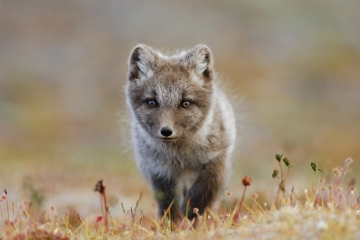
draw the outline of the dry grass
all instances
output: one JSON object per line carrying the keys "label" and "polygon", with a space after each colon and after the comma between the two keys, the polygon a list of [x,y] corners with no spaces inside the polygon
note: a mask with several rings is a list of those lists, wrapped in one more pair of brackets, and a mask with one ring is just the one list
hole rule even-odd
{"label": "dry grass", "polygon": [[252,206],[243,202],[246,187],[251,187],[251,179],[246,176],[243,180],[244,191],[241,200],[232,199],[232,192],[228,190],[226,199],[220,208],[214,212],[209,208],[202,217],[198,215],[197,225],[185,218],[180,225],[176,225],[169,221],[167,217],[158,220],[154,214],[153,205],[149,204],[148,209],[142,212],[137,209],[141,198],[129,209],[123,208],[123,216],[112,216],[108,210],[105,194],[105,188],[99,180],[95,188],[100,194],[101,213],[94,213],[90,216],[83,218],[70,210],[65,216],[58,216],[54,207],[43,212],[35,211],[33,204],[25,201],[17,205],[8,200],[6,189],[1,198],[0,205],[2,222],[0,230],[0,239],[60,239],[129,238],[145,238],[192,239],[196,238],[229,239],[237,238],[266,239],[286,239],[290,238],[303,239],[332,239],[336,238],[355,239],[360,238],[360,197],[355,186],[355,182],[352,178],[346,185],[344,180],[350,164],[354,161],[350,158],[346,159],[343,167],[337,167],[333,169],[333,177],[327,176],[325,180],[316,178],[316,172],[321,170],[312,162],[311,167],[314,172],[313,184],[310,191],[305,190],[302,194],[296,195],[292,186],[291,191],[287,191],[286,182],[291,165],[290,161],[278,154],[276,158],[280,165],[285,164],[287,173],[281,169],[281,177],[277,176],[278,171],[274,171],[273,178],[278,186],[273,196],[268,203],[261,204],[257,202],[258,196],[255,192],[252,196]]}

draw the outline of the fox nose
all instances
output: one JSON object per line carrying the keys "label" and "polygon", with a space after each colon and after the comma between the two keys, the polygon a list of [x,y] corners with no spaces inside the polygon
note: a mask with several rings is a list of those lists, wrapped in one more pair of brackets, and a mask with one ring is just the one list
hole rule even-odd
{"label": "fox nose", "polygon": [[173,129],[167,126],[166,127],[162,127],[160,130],[161,135],[167,137],[171,136],[173,133]]}

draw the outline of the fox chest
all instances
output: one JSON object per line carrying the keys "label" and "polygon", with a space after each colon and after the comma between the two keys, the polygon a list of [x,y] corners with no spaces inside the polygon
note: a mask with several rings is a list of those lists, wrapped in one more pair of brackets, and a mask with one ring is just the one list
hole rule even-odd
{"label": "fox chest", "polygon": [[144,161],[148,162],[152,166],[161,168],[173,173],[178,172],[182,172],[188,170],[197,172],[201,170],[206,163],[217,156],[217,152],[207,151],[204,150],[200,147],[193,146],[180,148],[169,147],[165,145],[166,146],[160,146],[157,148],[149,146],[144,146],[142,153],[142,157]]}

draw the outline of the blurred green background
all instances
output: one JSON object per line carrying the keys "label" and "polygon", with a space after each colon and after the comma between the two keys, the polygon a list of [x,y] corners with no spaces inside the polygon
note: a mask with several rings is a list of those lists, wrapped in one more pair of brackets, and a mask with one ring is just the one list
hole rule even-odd
{"label": "blurred green background", "polygon": [[145,43],[162,50],[174,51],[180,48],[190,48],[199,43],[205,43],[212,49],[215,60],[215,68],[237,96],[243,97],[242,106],[244,114],[241,149],[234,157],[234,171],[230,188],[236,196],[242,193],[241,178],[246,174],[254,179],[250,190],[267,199],[270,194],[272,172],[277,166],[274,153],[284,153],[294,166],[291,170],[288,188],[294,185],[297,193],[311,187],[312,173],[310,162],[315,161],[324,174],[351,156],[354,160],[351,175],[358,176],[360,172],[360,1],[325,1],[321,0],[287,1],[283,0],[265,1],[212,0],[208,1],[111,1],[0,0],[0,189],[7,189],[10,201],[19,202],[26,199],[38,202],[40,209],[54,206],[60,212],[72,207],[82,214],[100,210],[99,197],[92,191],[97,180],[103,179],[114,215],[120,214],[120,201],[128,208],[134,205],[140,191],[144,192],[143,210],[151,206],[152,198],[132,159],[131,149],[124,153],[124,147],[130,138],[125,134],[129,126],[125,113],[124,86],[126,82],[127,59],[131,49],[138,43]]}

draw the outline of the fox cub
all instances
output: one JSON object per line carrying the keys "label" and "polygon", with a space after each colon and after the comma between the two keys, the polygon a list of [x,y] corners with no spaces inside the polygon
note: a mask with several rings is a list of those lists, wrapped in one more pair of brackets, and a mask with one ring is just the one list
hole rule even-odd
{"label": "fox cub", "polygon": [[191,220],[196,216],[192,209],[198,208],[198,214],[202,214],[206,208],[211,206],[215,201],[219,193],[224,187],[229,177],[231,168],[230,156],[234,147],[236,135],[235,119],[233,109],[226,96],[215,83],[216,75],[213,69],[213,61],[210,49],[204,45],[197,45],[193,49],[171,56],[166,56],[148,46],[140,44],[132,50],[128,63],[128,82],[126,88],[126,100],[132,116],[131,127],[137,165],[144,177],[151,186],[158,204],[160,217],[171,205],[170,213],[173,218],[178,220],[185,215]]}

